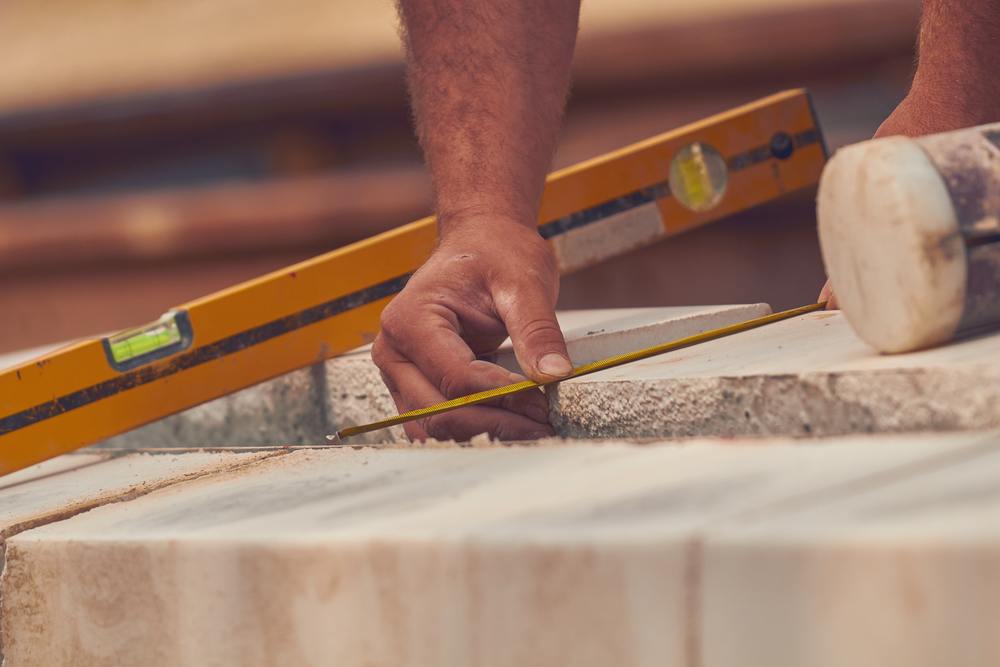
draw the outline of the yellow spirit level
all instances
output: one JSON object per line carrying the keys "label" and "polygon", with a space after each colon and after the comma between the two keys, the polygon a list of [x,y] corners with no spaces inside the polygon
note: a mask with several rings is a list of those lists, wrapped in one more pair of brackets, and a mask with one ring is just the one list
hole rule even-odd
{"label": "yellow spirit level", "polygon": [[[94,443],[199,404],[339,354],[371,341],[378,331],[381,310],[432,252],[436,239],[435,218],[427,218],[174,308],[155,323],[106,338],[81,341],[0,373],[0,476]],[[538,231],[550,244],[563,274],[729,215],[817,182],[827,156],[806,91],[786,91],[549,175],[541,206]]]}

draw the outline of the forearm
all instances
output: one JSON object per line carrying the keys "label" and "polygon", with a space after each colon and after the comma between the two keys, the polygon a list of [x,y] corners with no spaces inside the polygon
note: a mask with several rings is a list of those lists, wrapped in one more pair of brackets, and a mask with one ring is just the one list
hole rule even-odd
{"label": "forearm", "polygon": [[400,0],[400,14],[405,26],[409,84],[420,143],[433,178],[440,231],[443,237],[468,221],[502,218],[534,226],[547,171],[550,167],[569,84],[569,74],[578,21],[579,0],[513,0],[505,3],[486,0]]}
{"label": "forearm", "polygon": [[1000,5],[994,0],[924,0],[918,46],[918,64],[913,83],[913,92],[923,95],[928,103],[942,105],[951,113],[973,124],[1000,120],[996,115],[1000,108]]}

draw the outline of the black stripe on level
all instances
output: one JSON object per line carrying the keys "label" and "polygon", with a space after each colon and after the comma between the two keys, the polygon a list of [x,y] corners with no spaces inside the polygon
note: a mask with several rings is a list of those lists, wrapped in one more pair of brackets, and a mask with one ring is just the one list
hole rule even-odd
{"label": "black stripe on level", "polygon": [[412,274],[407,274],[247,330],[205,346],[199,347],[170,359],[166,365],[146,366],[128,371],[114,378],[74,392],[0,419],[0,436],[104,399],[124,391],[147,384],[248,348],[279,336],[371,303],[400,292]]}
{"label": "black stripe on level", "polygon": [[606,203],[560,218],[544,225],[539,226],[539,233],[545,240],[559,235],[571,230],[583,227],[611,216],[670,195],[670,191],[668,181],[660,183],[638,190]]}
{"label": "black stripe on level", "polygon": [[[591,208],[558,219],[539,227],[539,232],[543,238],[549,239],[569,231],[581,228],[614,215],[671,195],[669,183],[664,181]],[[727,162],[730,172],[736,172],[759,163],[772,159],[788,159],[795,150],[820,141],[820,135],[817,129],[811,128],[793,136],[780,132],[776,133],[768,144],[756,147],[730,158]]]}

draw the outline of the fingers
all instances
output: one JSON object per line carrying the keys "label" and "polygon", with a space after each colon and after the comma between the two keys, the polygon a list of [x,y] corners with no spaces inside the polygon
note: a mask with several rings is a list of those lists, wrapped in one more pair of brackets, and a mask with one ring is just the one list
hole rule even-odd
{"label": "fingers", "polygon": [[562,332],[557,321],[552,300],[538,283],[523,285],[515,295],[505,296],[497,300],[498,309],[507,327],[518,363],[530,378],[540,383],[569,376],[573,371]]}
{"label": "fingers", "polygon": [[[523,381],[522,377],[496,365],[476,359],[468,345],[445,317],[438,318],[418,315],[411,319],[411,325],[398,334],[399,328],[393,321],[384,323],[383,334],[373,350],[373,359],[396,383],[398,388],[411,402],[419,396],[422,403],[419,407]],[[513,410],[543,421],[547,418],[547,402],[537,396],[515,395],[504,398],[504,404]],[[435,394],[428,393],[427,387],[435,388]],[[433,403],[423,403],[432,399]]]}
{"label": "fingers", "polygon": [[[465,441],[482,432],[488,432],[491,436],[506,440],[529,440],[554,435],[551,427],[547,424],[548,412],[547,400],[540,390],[531,390],[503,398],[496,407],[472,406],[430,417],[403,425],[410,440],[424,440],[429,437]],[[447,400],[414,364],[403,358],[384,365],[382,370],[383,378],[397,407],[401,414],[420,407],[428,407]],[[499,369],[517,381],[524,378]]]}
{"label": "fingers", "polygon": [[483,432],[489,433],[491,437],[506,441],[519,440],[533,440],[554,436],[554,431],[550,426],[496,407],[472,406],[422,419],[422,427],[439,439],[453,439],[459,441],[466,441]]}
{"label": "fingers", "polygon": [[[382,329],[372,349],[372,358],[381,370],[400,412],[426,407],[451,399],[523,381],[522,377],[493,364],[476,359],[476,353],[494,349],[509,334],[522,367],[536,382],[562,378],[573,372],[553,309],[558,291],[558,274],[551,251],[533,228],[514,226],[500,234],[481,239],[462,237],[457,241],[442,245],[383,312]],[[419,424],[406,427],[409,436],[418,439],[429,437],[465,439],[486,431],[496,438],[527,439],[550,435],[547,398],[538,390],[504,397],[487,405],[466,408],[425,419]]]}
{"label": "fingers", "polygon": [[828,301],[825,310],[835,310],[839,309],[839,305],[837,302],[836,296],[833,292],[832,288],[832,284],[830,280],[828,280],[822,289],[817,301],[817,302]]}

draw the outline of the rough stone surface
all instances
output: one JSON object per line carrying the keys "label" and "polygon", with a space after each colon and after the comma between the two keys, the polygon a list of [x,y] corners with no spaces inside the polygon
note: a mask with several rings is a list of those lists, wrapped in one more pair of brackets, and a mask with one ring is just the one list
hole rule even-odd
{"label": "rough stone surface", "polygon": [[[770,314],[771,310],[767,304],[611,309],[568,311],[557,313],[574,367],[639,349]],[[370,357],[370,346],[366,346],[326,362],[327,393],[330,398],[329,422],[334,430],[373,422],[399,414]],[[353,436],[350,442],[375,444],[406,438],[402,425],[389,429]],[[523,374],[509,340],[485,358],[516,373]]]}
{"label": "rough stone surface", "polygon": [[[347,427],[366,424],[398,414],[396,407],[370,356],[371,345],[366,345],[356,350],[327,361],[325,365],[326,371],[327,394],[329,398],[327,418],[330,434]],[[360,444],[375,444],[406,439],[404,428],[400,425],[387,429],[361,434],[351,438],[350,442]]]}
{"label": "rough stone surface", "polygon": [[[822,312],[804,316],[549,387],[551,418],[559,436],[576,438],[669,437],[708,435],[831,435],[853,433],[1000,428],[1000,363],[1000,333],[988,332],[933,349],[902,355],[881,355],[858,339],[839,312]],[[366,347],[206,404],[107,441],[104,446],[142,448],[185,446],[192,442],[213,447],[322,445],[325,436],[344,427],[373,422],[397,414]],[[760,315],[765,304],[753,306],[577,311],[562,314],[575,363],[580,364],[647,345],[653,340],[668,340]],[[402,427],[356,436],[357,444],[389,442],[404,438]],[[517,370],[509,347],[501,349],[494,359]]]}
{"label": "rough stone surface", "polygon": [[[970,607],[955,604],[950,614],[878,618],[860,584],[814,578],[811,560],[795,560],[798,535],[818,554],[873,553],[878,568],[863,574],[867,583],[904,594],[921,610],[939,594],[957,602],[970,590],[960,567],[974,562],[975,572],[993,575],[1000,551],[983,550],[997,531],[975,532],[980,521],[996,522],[1000,482],[1000,435],[993,433],[917,436],[866,436],[829,441],[761,440],[729,444],[707,441],[642,446],[566,444],[561,446],[303,450],[169,487],[20,534],[8,540],[1,631],[9,665],[206,664],[274,665],[723,665],[745,645],[756,663],[774,667],[835,664],[964,664],[966,655],[989,656],[996,639],[983,630],[998,623],[989,579]],[[917,561],[893,558],[901,546],[956,576],[939,578]],[[822,592],[838,583],[859,594],[834,597],[839,606],[824,608]],[[846,574],[862,570],[831,556],[825,571]],[[855,628],[877,637],[887,627],[886,642],[858,641]],[[966,621],[972,624],[961,645],[949,640]],[[914,647],[903,641],[936,650],[913,663]],[[832,646],[851,659],[837,662],[822,652]],[[767,652],[766,638],[776,637],[781,646]],[[772,633],[753,643],[756,626]],[[852,615],[883,624],[863,627]],[[772,602],[767,581],[779,583]],[[875,505],[863,499],[890,493]]]}
{"label": "rough stone surface", "polygon": [[331,432],[327,418],[328,406],[324,365],[318,364],[285,375],[165,418],[103,442],[100,447],[143,448],[183,447],[195,442],[199,446],[218,448],[320,445],[325,444],[325,436]]}
{"label": "rough stone surface", "polygon": [[855,336],[840,312],[814,313],[562,383],[549,389],[552,420],[557,432],[564,437],[666,437],[700,435],[832,435],[849,433],[976,429],[1000,426],[1000,335],[993,331],[933,349],[900,355],[880,355]]}

